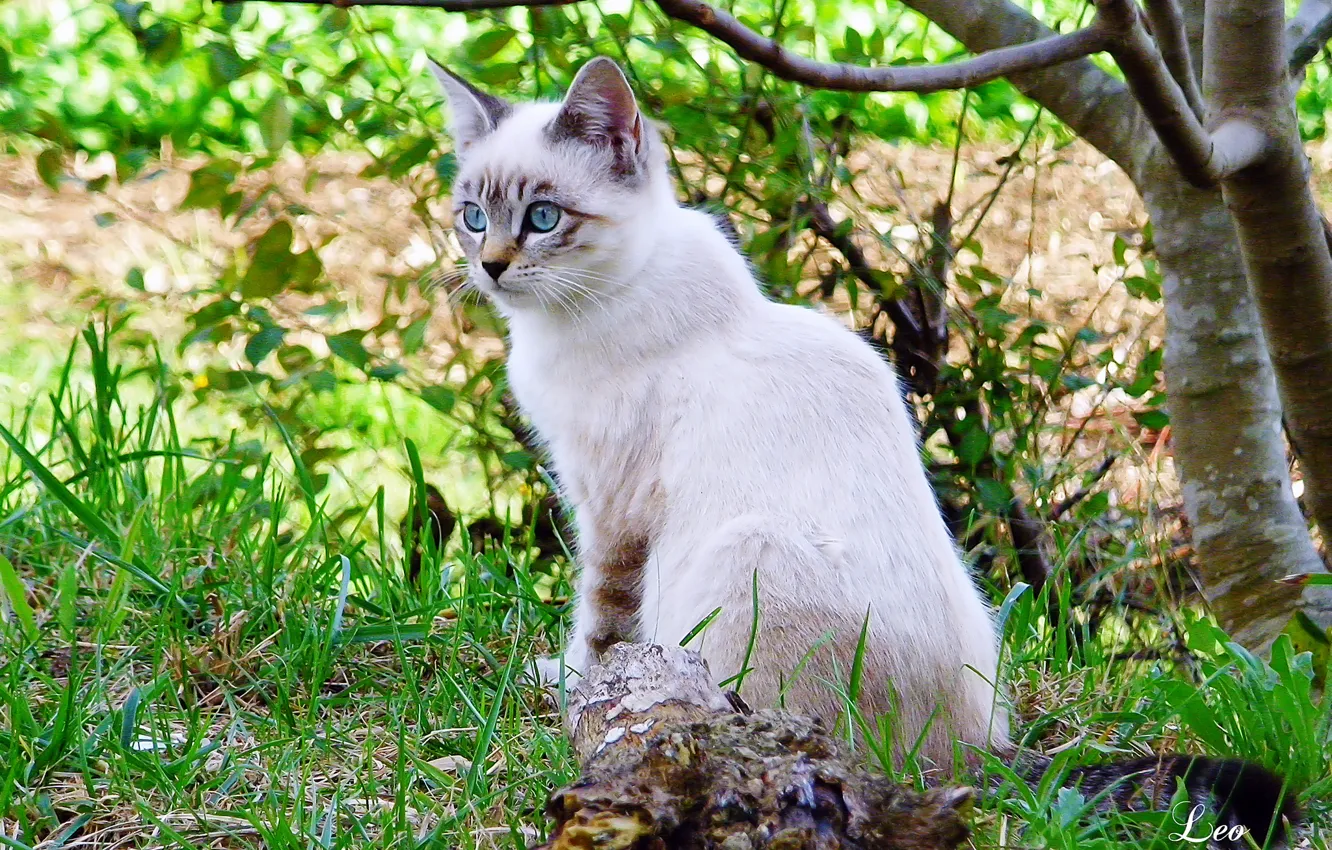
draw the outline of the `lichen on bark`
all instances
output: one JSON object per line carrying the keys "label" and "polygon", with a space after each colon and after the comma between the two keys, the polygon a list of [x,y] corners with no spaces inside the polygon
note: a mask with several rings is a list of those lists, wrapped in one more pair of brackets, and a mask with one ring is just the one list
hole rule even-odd
{"label": "lichen on bark", "polygon": [[584,765],[580,780],[552,794],[546,810],[556,823],[550,840],[541,850],[836,850],[951,850],[969,835],[964,819],[973,794],[968,787],[940,788],[921,793],[863,769],[814,719],[779,711],[748,712],[711,684],[706,666],[695,652],[652,645],[619,644],[575,687],[569,704],[570,737]]}

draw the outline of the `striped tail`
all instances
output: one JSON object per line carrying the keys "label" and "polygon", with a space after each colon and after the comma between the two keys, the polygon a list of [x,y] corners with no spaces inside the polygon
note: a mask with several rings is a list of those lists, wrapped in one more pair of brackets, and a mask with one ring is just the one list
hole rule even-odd
{"label": "striped tail", "polygon": [[[1251,836],[1256,846],[1272,850],[1286,846],[1289,828],[1299,825],[1301,819],[1293,792],[1279,775],[1260,765],[1238,759],[1170,754],[1069,769],[1063,786],[1077,789],[1087,799],[1099,798],[1099,809],[1131,812],[1166,811],[1181,780],[1189,798],[1190,812],[1175,813],[1181,830],[1192,825],[1190,835],[1201,836],[1203,831],[1198,823],[1204,811],[1214,816],[1214,834],[1223,836],[1207,845],[1216,850],[1239,850],[1250,846],[1243,835]],[[1019,775],[1032,786],[1040,782],[1052,765],[1051,758],[1024,751],[1012,764]],[[1187,817],[1194,812],[1193,823]]]}

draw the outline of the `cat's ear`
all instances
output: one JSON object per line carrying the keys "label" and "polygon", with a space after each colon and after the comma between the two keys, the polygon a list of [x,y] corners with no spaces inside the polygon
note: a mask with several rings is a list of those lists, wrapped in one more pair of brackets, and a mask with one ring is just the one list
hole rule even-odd
{"label": "cat's ear", "polygon": [[631,89],[623,73],[614,61],[605,57],[597,57],[585,64],[577,74],[558,114],[547,131],[553,141],[573,139],[607,150],[613,155],[616,172],[626,175],[637,173],[643,165],[647,146],[643,121]]}
{"label": "cat's ear", "polygon": [[512,111],[511,105],[505,101],[481,91],[432,60],[428,60],[429,68],[441,87],[448,102],[451,115],[451,130],[458,156],[463,156],[475,145],[491,133]]}

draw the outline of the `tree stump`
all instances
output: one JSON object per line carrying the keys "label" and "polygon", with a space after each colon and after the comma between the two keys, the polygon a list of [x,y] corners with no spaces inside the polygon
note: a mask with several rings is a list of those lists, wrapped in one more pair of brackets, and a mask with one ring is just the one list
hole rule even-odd
{"label": "tree stump", "polygon": [[962,818],[973,797],[970,787],[937,788],[922,794],[859,768],[814,719],[779,711],[754,712],[713,685],[706,665],[697,653],[678,648],[624,643],[612,647],[571,692],[566,726],[582,765],[582,778],[552,795],[546,809],[557,825],[544,850],[952,850],[969,835]]}

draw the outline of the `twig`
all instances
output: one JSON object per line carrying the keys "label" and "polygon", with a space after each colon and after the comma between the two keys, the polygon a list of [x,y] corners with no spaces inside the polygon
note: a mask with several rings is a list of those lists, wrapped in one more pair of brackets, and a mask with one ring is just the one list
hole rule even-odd
{"label": "twig", "polygon": [[[911,91],[920,93],[972,87],[991,80],[1044,69],[1106,50],[1114,56],[1140,105],[1185,178],[1196,186],[1207,187],[1262,160],[1268,153],[1267,137],[1260,128],[1231,119],[1212,136],[1199,118],[1200,99],[1195,95],[1174,19],[1178,15],[1165,0],[1154,0],[1154,20],[1162,31],[1167,59],[1142,23],[1143,16],[1134,0],[1096,0],[1097,16],[1090,26],[1070,33],[1051,35],[1020,44],[997,48],[962,61],[940,65],[866,67],[852,64],[815,61],[791,52],[775,40],[750,29],[728,13],[699,0],[656,0],[656,4],[668,17],[696,26],[731,47],[739,56],[763,66],[782,79],[825,89],[849,91]],[[514,7],[571,5],[581,0],[262,0],[277,3],[307,2],[314,5],[431,7],[449,11],[473,11]],[[222,0],[233,3],[253,0]]]}
{"label": "twig", "polygon": [[1092,474],[1091,478],[1086,485],[1055,505],[1049,516],[1050,521],[1056,521],[1087,497],[1113,466],[1118,457],[1118,453],[1110,453],[1101,463]]}
{"label": "twig", "polygon": [[[847,234],[840,233],[825,203],[811,199],[805,203],[804,208],[809,217],[811,230],[843,255],[847,262],[850,273],[876,293],[882,294],[882,284],[877,271],[873,269],[862,251]],[[882,299],[882,307],[897,328],[918,336],[923,332],[915,318],[898,299]]]}

